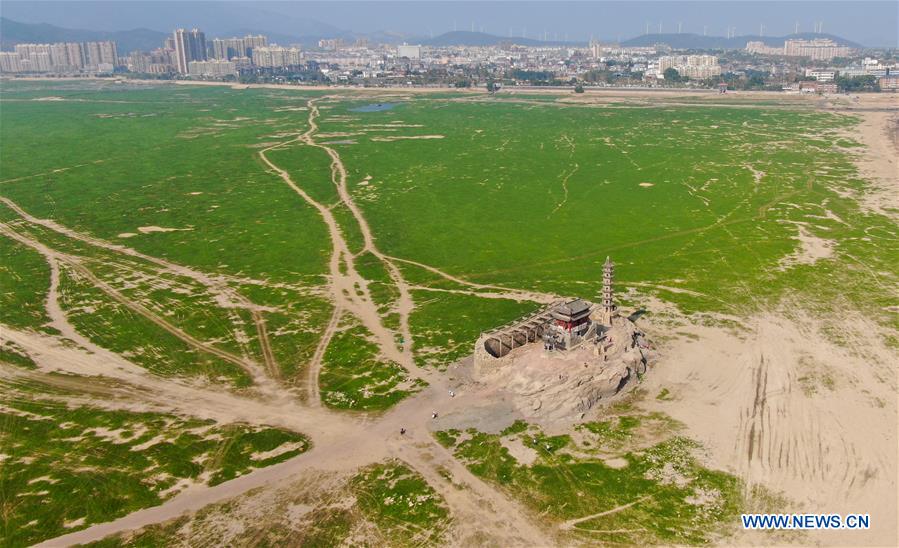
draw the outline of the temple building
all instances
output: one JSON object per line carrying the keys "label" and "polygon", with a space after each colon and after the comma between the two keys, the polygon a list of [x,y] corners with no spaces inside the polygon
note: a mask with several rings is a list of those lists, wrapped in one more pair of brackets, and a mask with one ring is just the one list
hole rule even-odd
{"label": "temple building", "polygon": [[557,302],[539,311],[482,334],[476,345],[476,355],[484,354],[490,358],[502,358],[515,349],[542,340],[546,351],[559,351],[566,352],[579,347],[586,341],[592,342],[597,347],[609,344],[605,333],[613,327],[613,321],[618,315],[613,293],[614,264],[608,256],[602,267],[601,303],[596,305],[580,298]]}
{"label": "temple building", "polygon": [[551,311],[552,323],[544,329],[544,342],[547,349],[569,350],[577,346],[586,339],[593,326],[590,317],[592,309],[591,305],[582,299],[577,299],[557,306]]}

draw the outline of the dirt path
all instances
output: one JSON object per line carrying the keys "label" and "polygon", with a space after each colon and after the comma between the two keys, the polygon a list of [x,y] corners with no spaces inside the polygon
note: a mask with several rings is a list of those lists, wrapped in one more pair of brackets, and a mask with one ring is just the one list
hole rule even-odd
{"label": "dirt path", "polygon": [[323,364],[323,357],[338,326],[344,311],[341,307],[335,307],[332,313],[331,317],[311,359],[308,368],[308,376],[307,405],[314,407],[321,407],[321,398],[319,384],[320,375]]}
{"label": "dirt path", "polygon": [[296,138],[262,149],[258,153],[263,162],[271,169],[297,194],[317,210],[328,228],[332,246],[332,252],[329,264],[330,277],[329,282],[330,292],[336,307],[345,309],[356,316],[377,340],[380,352],[388,359],[403,365],[412,376],[420,376],[411,362],[408,355],[397,347],[392,333],[384,327],[380,315],[367,287],[367,282],[356,270],[354,257],[330,208],[315,200],[294,181],[288,172],[275,165],[267,156],[267,152],[297,141],[306,142],[318,129],[315,120],[317,113],[313,101],[310,101],[309,130]]}
{"label": "dirt path", "polygon": [[[454,518],[465,526],[455,528],[455,535],[463,534],[482,539],[491,538],[501,546],[550,546],[556,544],[537,524],[535,518],[524,511],[518,503],[511,500],[497,488],[486,483],[474,475],[444,447],[435,441],[431,434],[432,429],[439,428],[441,423],[430,418],[431,411],[438,410],[447,416],[457,410],[485,404],[484,394],[474,391],[459,393],[453,398],[448,395],[448,385],[444,381],[430,386],[417,396],[401,402],[377,423],[370,426],[369,431],[379,439],[386,439],[386,447],[391,455],[405,462],[424,477],[427,481],[446,501]],[[472,544],[463,538],[456,538],[452,544]],[[407,429],[406,435],[399,435],[400,426]]]}
{"label": "dirt path", "polygon": [[351,212],[363,236],[364,246],[363,250],[371,253],[382,262],[399,294],[395,309],[399,316],[400,334],[403,342],[400,348],[404,358],[397,362],[409,369],[414,368],[414,359],[412,353],[413,340],[409,323],[409,317],[415,306],[408,286],[400,271],[392,261],[378,249],[367,220],[354,201],[347,187],[347,171],[337,150],[315,140],[314,136],[318,129],[316,121],[320,114],[315,100],[309,100],[308,105],[308,122],[311,128],[299,138],[307,145],[325,151],[331,159],[332,182],[335,186],[341,201]]}
{"label": "dirt path", "polygon": [[265,320],[262,314],[259,310],[253,309],[251,313],[257,334],[257,338],[259,342],[266,371],[269,377],[277,381],[281,379],[281,372],[271,348],[270,341]]}
{"label": "dirt path", "polygon": [[566,172],[563,172],[563,176],[561,180],[561,184],[563,191],[563,198],[557,204],[548,217],[554,214],[567,203],[569,196],[568,182],[571,176],[572,176],[578,171],[579,167],[578,163],[574,163],[573,167]]}
{"label": "dirt path", "polygon": [[552,294],[528,291],[523,291],[496,285],[476,283],[454,276],[432,266],[411,260],[398,258],[394,257],[390,257],[391,260],[410,264],[426,270],[455,283],[476,289],[487,290],[492,290],[494,295],[505,295],[501,298],[508,298],[512,300],[523,301],[530,301],[545,304],[550,304],[559,300],[560,297]]}
{"label": "dirt path", "polygon": [[496,299],[513,300],[517,302],[533,302],[543,304],[550,304],[542,300],[536,300],[530,296],[526,296],[522,294],[514,293],[497,292],[453,289],[413,285],[409,287],[411,290],[429,292],[465,295],[488,299]]}
{"label": "dirt path", "polygon": [[[248,424],[278,426],[306,434],[313,440],[329,441],[331,428],[338,432],[353,428],[352,421],[326,411],[304,410],[293,402],[262,400],[232,393],[219,387],[199,384],[189,379],[157,376],[116,354],[97,346],[75,332],[73,340],[78,347],[54,337],[3,326],[2,337],[23,348],[36,361],[38,373],[45,377],[34,379],[53,385],[53,379],[45,374],[56,372],[67,373],[64,378],[71,382],[93,383],[95,378],[102,377],[110,389],[121,397],[121,403],[175,414],[210,419],[223,423],[243,422]],[[101,406],[114,405],[120,401],[118,397],[105,399],[97,404]]]}
{"label": "dirt path", "polygon": [[27,222],[41,226],[68,237],[90,245],[149,262],[172,273],[189,278],[205,286],[213,295],[221,298],[230,306],[234,306],[250,310],[263,352],[263,358],[267,369],[274,379],[280,378],[280,370],[272,354],[264,317],[259,311],[259,307],[228,285],[226,281],[175,263],[139,252],[133,249],[80,233],[51,220],[35,218],[17,204],[6,197],[0,197],[0,201],[15,212]]}
{"label": "dirt path", "polygon": [[42,176],[51,175],[90,165],[95,165],[102,162],[102,160],[99,161],[79,164],[69,167],[59,168],[46,172],[32,174],[5,180],[0,180],[0,184],[11,183]]}
{"label": "dirt path", "polygon": [[[318,131],[317,120],[320,114],[316,102],[321,99],[313,99],[307,102],[309,129],[295,138],[260,150],[259,155],[263,162],[277,174],[295,192],[318,211],[328,228],[332,246],[332,254],[329,262],[330,280],[329,288],[335,306],[344,309],[357,317],[376,339],[382,356],[401,365],[411,377],[429,382],[440,376],[435,371],[419,369],[415,364],[412,351],[413,339],[408,319],[415,307],[410,288],[393,259],[378,250],[366,219],[354,202],[346,187],[346,169],[336,151],[315,141],[314,136]],[[331,159],[332,182],[338,190],[341,200],[351,211],[363,235],[365,249],[382,261],[400,295],[393,309],[400,315],[399,327],[400,344],[397,344],[395,333],[384,326],[382,318],[369,292],[367,280],[358,273],[355,264],[356,255],[351,252],[340,227],[330,208],[315,200],[298,185],[285,170],[281,169],[270,160],[265,153],[296,142],[300,142],[326,151]]]}
{"label": "dirt path", "polygon": [[[51,336],[4,328],[4,337],[14,342],[35,358],[38,373],[9,368],[13,373],[51,384],[56,378],[42,376],[52,371],[65,371],[66,390],[79,382],[92,383],[90,376],[102,375],[116,381],[104,387],[116,397],[103,396],[101,406],[172,413],[211,419],[223,423],[241,422],[281,427],[304,433],[313,442],[310,450],[281,464],[261,469],[214,487],[194,486],[156,507],[140,510],[110,522],[93,525],[81,531],[46,541],[46,547],[97,541],[109,535],[169,520],[207,505],[241,495],[252,489],[282,484],[299,474],[314,470],[347,471],[392,457],[402,459],[422,475],[446,500],[454,516],[467,525],[461,531],[478,531],[486,538],[504,539],[503,545],[550,545],[550,541],[519,506],[471,474],[429,435],[429,410],[471,405],[464,394],[450,399],[444,384],[435,384],[416,396],[404,400],[383,416],[370,420],[326,410],[305,408],[293,402],[263,402],[222,391],[215,391],[152,375],[112,353],[99,349],[99,353],[64,344]],[[449,471],[454,483],[464,485],[463,489],[456,488],[441,475],[441,470]],[[409,429],[406,436],[399,436],[401,426]],[[8,368],[0,368],[0,374],[10,374]]]}
{"label": "dirt path", "polygon": [[649,496],[645,496],[636,500],[602,512],[566,521],[559,525],[560,529],[566,530],[575,529],[577,524],[597,518],[616,513],[627,509],[649,498]]}
{"label": "dirt path", "polygon": [[[199,340],[170,323],[139,303],[132,300],[94,275],[90,270],[85,267],[77,257],[54,250],[17,232],[4,223],[0,223],[0,233],[33,249],[45,257],[51,268],[51,294],[52,298],[48,304],[48,312],[55,323],[63,323],[65,316],[58,304],[59,262],[65,264],[117,302],[130,310],[143,317],[195,349],[213,355],[246,371],[258,386],[270,393],[275,393],[277,390],[256,363],[248,359],[238,356]],[[77,332],[70,327],[68,335],[73,335]]]}

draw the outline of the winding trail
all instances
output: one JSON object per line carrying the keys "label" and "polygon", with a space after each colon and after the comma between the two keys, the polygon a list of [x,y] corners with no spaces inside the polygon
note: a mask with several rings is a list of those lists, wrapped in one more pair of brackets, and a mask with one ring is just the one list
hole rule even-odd
{"label": "winding trail", "polygon": [[376,339],[381,353],[386,358],[402,365],[411,376],[425,380],[423,374],[415,368],[410,351],[404,351],[397,346],[393,334],[383,325],[381,317],[368,289],[367,281],[358,272],[355,265],[355,256],[350,250],[331,208],[315,200],[293,180],[288,172],[274,164],[265,153],[297,141],[316,146],[312,137],[318,129],[316,122],[318,111],[314,99],[309,101],[309,130],[293,139],[262,149],[258,152],[260,159],[286,183],[292,190],[317,210],[328,228],[332,246],[332,252],[329,264],[329,288],[335,306],[348,311],[356,316]]}
{"label": "winding trail", "polygon": [[414,367],[414,359],[412,353],[412,336],[409,324],[409,317],[415,306],[408,286],[400,271],[389,257],[382,253],[375,243],[370,226],[363,214],[354,201],[347,187],[347,170],[338,152],[333,148],[315,141],[314,136],[318,129],[316,119],[321,115],[314,99],[308,102],[308,122],[311,129],[301,136],[301,140],[309,146],[323,150],[327,153],[331,160],[331,168],[332,180],[337,190],[341,201],[351,212],[363,236],[364,246],[363,250],[371,253],[382,262],[387,270],[392,281],[399,293],[395,308],[399,316],[400,332],[403,342],[400,350],[404,356],[404,360],[398,362],[408,368]]}
{"label": "winding trail", "polygon": [[325,353],[336,331],[344,311],[341,307],[338,306],[333,309],[331,317],[311,359],[308,368],[308,376],[307,405],[314,407],[321,407],[321,397],[319,385],[319,380]]}
{"label": "winding trail", "polygon": [[511,300],[524,301],[530,301],[543,304],[550,304],[559,300],[559,296],[547,293],[528,291],[524,291],[496,285],[472,282],[452,275],[432,266],[411,260],[393,257],[389,257],[391,260],[409,264],[424,269],[452,282],[469,287],[482,290],[493,290],[494,294],[499,295],[503,295]]}
{"label": "winding trail", "polygon": [[563,192],[563,199],[557,203],[556,207],[552,211],[548,217],[554,214],[560,209],[567,203],[569,197],[569,193],[568,182],[571,176],[572,176],[577,172],[579,168],[579,164],[575,163],[573,167],[564,175],[561,181]]}
{"label": "winding trail", "polygon": [[[500,545],[548,546],[553,543],[516,503],[472,474],[430,435],[428,411],[437,404],[448,413],[470,405],[481,397],[474,393],[461,394],[452,400],[447,396],[445,383],[436,384],[405,400],[376,420],[361,421],[355,416],[332,411],[305,407],[294,401],[264,402],[227,392],[190,385],[178,380],[157,377],[117,355],[99,348],[100,353],[66,344],[52,336],[12,329],[4,329],[4,335],[32,355],[38,367],[37,372],[0,366],[0,376],[25,378],[53,386],[61,379],[69,391],[75,381],[98,385],[91,377],[99,375],[116,381],[102,386],[102,405],[107,408],[133,409],[133,405],[148,406],[155,411],[207,418],[223,423],[240,422],[281,427],[304,433],[312,442],[312,449],[277,465],[259,469],[216,486],[194,485],[158,506],[142,509],[106,523],[94,524],[82,530],[45,541],[42,546],[59,546],[98,541],[110,535],[164,522],[215,503],[222,502],[261,487],[280,486],[301,474],[328,471],[351,473],[360,467],[389,458],[398,458],[420,473],[436,491],[443,496],[455,519],[466,524],[466,532],[474,532],[500,539]],[[398,434],[400,425],[409,428],[405,437]],[[55,370],[77,375],[50,375]],[[444,476],[447,470],[451,475],[451,481]]]}

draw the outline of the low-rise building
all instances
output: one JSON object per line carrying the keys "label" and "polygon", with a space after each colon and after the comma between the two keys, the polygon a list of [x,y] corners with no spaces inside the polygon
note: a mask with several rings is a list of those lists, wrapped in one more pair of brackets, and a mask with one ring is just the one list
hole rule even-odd
{"label": "low-rise building", "polygon": [[798,91],[804,93],[838,93],[838,87],[836,83],[828,82],[804,81],[799,83],[798,84]]}
{"label": "low-rise building", "polygon": [[659,74],[664,78],[664,73],[667,69],[672,68],[676,70],[682,76],[697,79],[704,79],[719,76],[721,72],[717,57],[712,55],[688,55],[686,56],[664,56],[659,58],[658,67]]}
{"label": "low-rise building", "polygon": [[811,77],[820,82],[830,82],[835,80],[837,74],[835,70],[819,69],[807,69],[805,73],[807,77]]}
{"label": "low-rise building", "polygon": [[203,61],[192,61],[188,63],[190,76],[210,77],[217,78],[215,77],[236,76],[237,74],[235,63],[231,61],[214,59]]}
{"label": "low-rise building", "polygon": [[883,76],[879,78],[878,83],[881,89],[887,91],[895,91],[899,90],[899,75],[889,75],[887,76]]}

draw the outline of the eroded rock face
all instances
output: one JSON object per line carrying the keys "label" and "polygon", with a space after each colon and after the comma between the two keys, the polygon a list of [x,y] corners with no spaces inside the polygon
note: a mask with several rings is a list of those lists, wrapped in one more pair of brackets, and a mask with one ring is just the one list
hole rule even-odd
{"label": "eroded rock face", "polygon": [[513,351],[494,367],[480,370],[478,381],[503,387],[520,413],[529,420],[578,418],[602,401],[610,399],[630,388],[653,360],[653,353],[633,323],[623,318],[617,318],[613,327],[606,330],[604,340],[598,345],[588,342],[569,352],[545,351],[540,343],[531,344]]}

